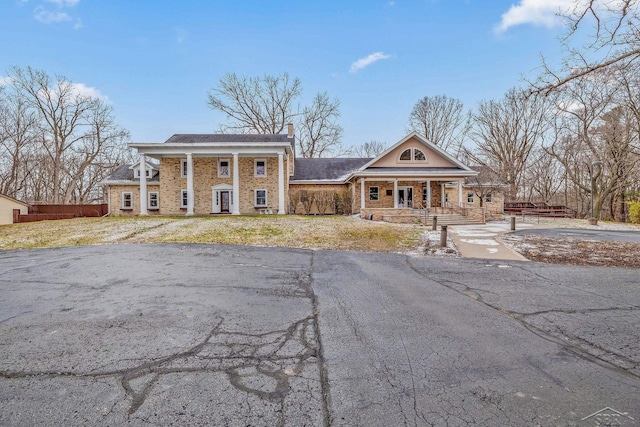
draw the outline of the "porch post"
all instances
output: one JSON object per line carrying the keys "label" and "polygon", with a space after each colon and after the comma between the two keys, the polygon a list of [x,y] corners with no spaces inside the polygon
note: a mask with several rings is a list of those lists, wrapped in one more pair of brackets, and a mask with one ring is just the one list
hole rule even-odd
{"label": "porch post", "polygon": [[441,183],[441,196],[440,194],[441,200],[441,207],[444,208],[445,206],[445,184],[443,183]]}
{"label": "porch post", "polygon": [[278,153],[278,183],[279,187],[278,202],[279,202],[278,209],[278,214],[285,214],[285,195],[284,174],[284,170],[283,153]]}
{"label": "porch post", "polygon": [[140,215],[148,215],[147,206],[147,193],[146,170],[147,170],[146,165],[146,161],[144,152],[139,154],[140,176]]}
{"label": "porch post", "polygon": [[193,158],[191,153],[186,153],[187,159],[187,210],[186,215],[190,216],[194,215],[194,199],[193,176]]}
{"label": "porch post", "polygon": [[463,207],[462,194],[463,194],[462,187],[462,180],[459,180],[458,183],[458,191],[459,207]]}
{"label": "porch post", "polygon": [[361,210],[365,209],[365,179],[363,178],[360,179],[361,191]]}
{"label": "porch post", "polygon": [[394,196],[394,208],[397,209],[399,204],[398,195],[398,181],[396,177],[394,180],[394,188],[393,192]]}
{"label": "porch post", "polygon": [[431,201],[432,197],[431,188],[431,180],[427,179],[426,185],[427,191],[427,201],[426,199],[427,206],[425,207],[430,208],[431,206]]}
{"label": "porch post", "polygon": [[233,206],[232,215],[240,215],[239,205],[240,201],[239,192],[239,176],[238,153],[233,153]]}

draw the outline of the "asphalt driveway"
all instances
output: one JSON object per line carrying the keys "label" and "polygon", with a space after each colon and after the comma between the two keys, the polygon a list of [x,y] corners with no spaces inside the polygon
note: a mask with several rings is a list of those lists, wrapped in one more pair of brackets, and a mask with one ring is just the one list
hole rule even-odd
{"label": "asphalt driveway", "polygon": [[619,425],[635,425],[640,419],[640,308],[639,269],[549,266],[532,262],[426,258],[394,254],[280,249],[214,245],[111,245],[101,246],[0,252],[0,425],[166,425],[279,426],[502,425],[596,425],[608,411],[617,410]]}
{"label": "asphalt driveway", "polygon": [[553,238],[572,238],[588,240],[625,242],[640,243],[640,231],[624,230],[602,230],[584,229],[562,228],[532,228],[534,229],[519,230],[509,233],[519,235],[525,234]]}

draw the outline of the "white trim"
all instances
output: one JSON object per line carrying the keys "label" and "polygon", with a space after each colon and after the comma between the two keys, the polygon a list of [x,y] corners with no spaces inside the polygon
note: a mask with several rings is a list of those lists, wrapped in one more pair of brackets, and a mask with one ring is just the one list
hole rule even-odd
{"label": "white trim", "polygon": [[[267,177],[267,159],[263,158],[257,158],[255,159],[254,160],[254,177],[262,178]],[[263,162],[264,164],[264,174],[258,174],[258,167],[257,163],[259,162]]]}
{"label": "white trim", "polygon": [[[254,189],[254,207],[264,207],[268,206],[268,193],[267,189]],[[258,204],[258,192],[260,191],[264,191],[264,204]]]}
{"label": "white trim", "polygon": [[233,208],[232,213],[234,215],[239,215],[240,213],[239,207],[240,203],[239,195],[240,195],[239,169],[238,153],[232,153],[233,159],[233,172],[232,170],[233,178],[233,200],[232,204]]}
{"label": "white trim", "polygon": [[[231,167],[231,162],[229,158],[220,158],[218,159],[217,168],[217,173],[218,177],[223,178],[229,178],[231,175],[230,171]],[[227,162],[227,174],[225,175],[221,174],[222,162]]]}
{"label": "white trim", "polygon": [[188,197],[187,210],[186,215],[190,216],[194,214],[194,203],[195,199],[194,194],[194,174],[193,157],[191,153],[187,153],[187,187]]}
{"label": "white trim", "polygon": [[[151,191],[147,193],[147,206],[148,210],[159,210],[159,192],[157,191]],[[151,199],[152,194],[156,194],[156,206],[151,206]]]}
{"label": "white trim", "polygon": [[394,199],[394,207],[396,210],[399,206],[398,190],[398,188],[399,190],[398,183],[397,177],[394,181],[393,195]]}
{"label": "white trim", "polygon": [[410,139],[414,138],[430,149],[434,151],[458,167],[466,171],[471,172],[471,176],[475,176],[479,172],[474,171],[445,151],[436,145],[428,141],[422,136],[416,132],[412,132],[388,149],[358,169],[360,173],[382,158]]}
{"label": "white trim", "polygon": [[180,177],[182,178],[186,178],[188,174],[188,163],[187,159],[180,158]]}
{"label": "white trim", "polygon": [[[180,208],[182,209],[186,209],[188,206],[188,200],[189,196],[188,191],[187,189],[181,189],[180,192]],[[184,199],[185,197],[185,193],[187,197],[187,201],[186,204]]]}
{"label": "white trim", "polygon": [[278,214],[285,214],[285,186],[284,163],[284,153],[279,153],[278,156]]}
{"label": "white trim", "polygon": [[145,154],[140,152],[139,157],[140,169],[145,171],[144,173],[140,173],[139,193],[140,199],[140,215],[148,215],[147,208],[147,188],[146,165]]}
{"label": "white trim", "polygon": [[[127,191],[121,193],[121,209],[124,210],[133,210],[133,193],[129,191]],[[125,206],[125,195],[127,194],[130,196],[129,199],[130,206]]]}
{"label": "white trim", "polygon": [[364,209],[365,209],[365,178],[362,178],[358,181],[360,181],[361,191],[361,210]]}
{"label": "white trim", "polygon": [[[379,202],[380,200],[380,187],[378,186],[369,186],[368,189],[367,193],[368,195],[368,201],[373,202]],[[378,189],[377,190],[377,199],[375,200],[371,199],[371,190],[374,188]]]}

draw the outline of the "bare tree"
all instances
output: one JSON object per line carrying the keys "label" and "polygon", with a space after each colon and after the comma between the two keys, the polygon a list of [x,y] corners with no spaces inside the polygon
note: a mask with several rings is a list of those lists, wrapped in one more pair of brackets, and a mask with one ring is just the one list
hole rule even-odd
{"label": "bare tree", "polygon": [[387,143],[373,140],[352,148],[351,153],[354,157],[367,158],[372,158],[376,157],[384,152],[389,147]]}
{"label": "bare tree", "polygon": [[208,95],[208,104],[212,109],[221,111],[227,115],[228,122],[220,126],[220,131],[224,133],[251,133],[274,134],[282,133],[288,123],[292,123],[294,119],[298,114],[298,108],[294,103],[303,91],[299,79],[290,79],[287,73],[278,76],[250,77],[238,76],[234,73],[228,73],[219,81],[218,85]]}
{"label": "bare tree", "polygon": [[516,199],[526,165],[530,155],[535,146],[542,143],[548,124],[545,118],[547,111],[547,104],[541,96],[528,96],[518,89],[512,89],[499,101],[484,101],[480,103],[477,111],[473,116],[473,126],[469,136],[476,144],[475,150],[468,150],[467,154],[474,162],[492,169],[508,184],[507,199],[512,201]]}
{"label": "bare tree", "polygon": [[433,143],[457,156],[461,148],[464,139],[469,129],[470,124],[469,115],[464,113],[464,108],[462,102],[457,99],[451,98],[444,95],[439,95],[432,97],[426,96],[418,101],[413,108],[410,114],[406,129],[409,133],[414,131],[422,135],[428,140]]}
{"label": "bare tree", "polygon": [[[52,203],[82,202],[93,201],[99,198],[100,189],[98,182],[109,172],[126,158],[128,133],[116,124],[111,106],[98,97],[87,95],[76,85],[64,77],[56,76],[53,80],[45,71],[26,68],[13,67],[10,73],[9,85],[12,95],[12,102],[4,104],[9,114],[3,115],[0,133],[10,135],[3,142],[10,141],[18,159],[18,166],[24,185],[23,198]],[[0,175],[6,174],[3,165]]]}
{"label": "bare tree", "polygon": [[[599,70],[605,70],[612,67],[626,66],[637,63],[640,58],[640,16],[638,12],[638,0],[574,0],[573,4],[562,13],[569,28],[561,41],[566,52],[560,71],[556,71],[543,60],[544,72],[532,86],[532,92],[541,92],[547,94],[574,80],[579,79]],[[591,41],[585,44],[582,40],[585,33]],[[576,40],[577,47],[573,45]],[[571,70],[567,75],[566,70]]]}
{"label": "bare tree", "polygon": [[486,166],[473,166],[472,169],[479,173],[475,176],[466,179],[465,186],[471,189],[474,194],[479,198],[479,204],[482,208],[488,196],[499,192],[503,192],[506,185],[492,169]]}
{"label": "bare tree", "polygon": [[249,78],[230,73],[224,76],[216,87],[209,92],[208,104],[211,109],[223,112],[227,117],[227,122],[219,126],[222,133],[244,133],[277,134],[282,133],[288,123],[295,123],[298,131],[297,140],[298,154],[303,157],[318,157],[335,156],[344,152],[341,142],[343,129],[338,122],[340,115],[338,99],[331,99],[326,92],[317,94],[309,106],[301,107],[297,102],[302,93],[302,88],[299,78],[291,79],[287,73],[276,76],[253,77]]}
{"label": "bare tree", "polygon": [[337,121],[340,116],[338,99],[331,100],[326,92],[316,95],[311,105],[303,109],[298,125],[299,132],[297,138],[298,155],[305,158],[336,156],[340,154],[343,150],[341,143],[343,130]]}
{"label": "bare tree", "polygon": [[24,100],[9,88],[5,89],[0,86],[0,193],[16,198],[24,198],[28,176],[33,166],[31,161],[33,156],[37,118],[33,111],[30,111]]}

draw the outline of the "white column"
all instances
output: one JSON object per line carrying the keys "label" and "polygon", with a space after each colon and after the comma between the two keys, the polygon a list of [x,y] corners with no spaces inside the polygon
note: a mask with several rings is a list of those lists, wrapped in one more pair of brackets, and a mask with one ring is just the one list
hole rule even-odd
{"label": "white column", "polygon": [[426,202],[427,206],[425,207],[430,208],[431,206],[431,200],[432,196],[431,189],[431,180],[427,180],[426,185],[427,192],[426,197]]}
{"label": "white column", "polygon": [[361,210],[365,209],[365,179],[363,178],[360,179],[361,191]]}
{"label": "white column", "polygon": [[440,198],[441,196],[441,207],[445,208],[445,184],[443,183],[441,183],[441,193]]}
{"label": "white column", "polygon": [[187,210],[186,215],[190,216],[194,215],[194,199],[193,176],[193,158],[191,153],[186,153],[187,159]]}
{"label": "white column", "polygon": [[463,203],[462,199],[463,195],[462,186],[463,181],[459,179],[458,184],[458,193],[459,203],[459,207],[463,207]]}
{"label": "white column", "polygon": [[394,208],[397,209],[399,204],[398,193],[398,182],[397,178],[395,179],[394,180],[394,188],[393,192],[394,196]]}
{"label": "white column", "polygon": [[240,213],[239,206],[240,202],[239,191],[239,170],[238,153],[233,153],[233,206],[232,215],[239,215]]}
{"label": "white column", "polygon": [[285,214],[285,191],[284,168],[283,153],[279,153],[278,156],[278,214]]}
{"label": "white column", "polygon": [[146,161],[144,152],[139,154],[140,178],[140,215],[148,215],[147,206],[147,192],[146,169]]}

